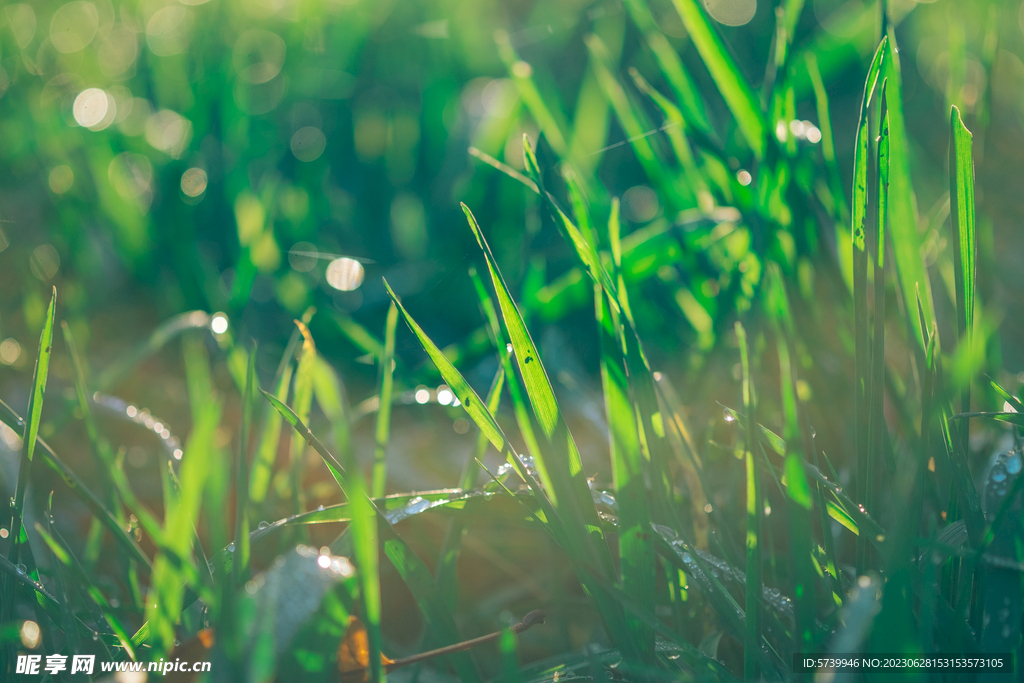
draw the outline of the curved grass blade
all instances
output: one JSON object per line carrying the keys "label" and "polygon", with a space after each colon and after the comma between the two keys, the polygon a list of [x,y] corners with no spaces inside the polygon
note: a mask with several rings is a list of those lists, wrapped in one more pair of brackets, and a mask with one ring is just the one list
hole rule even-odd
{"label": "curved grass blade", "polygon": [[393,361],[395,353],[395,338],[398,316],[397,307],[392,303],[388,311],[386,320],[384,349],[380,364],[380,378],[379,407],[376,420],[374,457],[370,493],[373,498],[384,497],[386,484],[386,452],[390,434],[390,419],[392,403],[393,377]]}
{"label": "curved grass blade", "polygon": [[703,7],[695,0],[673,0],[674,5],[714,81],[736,120],[738,126],[756,158],[761,159],[765,152],[767,127],[763,111],[748,82],[727,50],[720,36],[709,20]]}
{"label": "curved grass blade", "polygon": [[[252,503],[257,504],[264,502],[268,492],[279,445],[281,430],[281,417],[278,411],[270,410],[267,415],[250,471],[249,490],[249,498]],[[286,401],[291,383],[292,373],[291,357],[295,350],[286,350],[284,355],[275,397],[282,403]]]}

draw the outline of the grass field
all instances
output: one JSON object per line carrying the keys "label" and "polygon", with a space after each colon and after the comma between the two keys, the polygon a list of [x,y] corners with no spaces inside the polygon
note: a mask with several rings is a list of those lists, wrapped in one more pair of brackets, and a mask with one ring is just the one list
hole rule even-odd
{"label": "grass field", "polygon": [[[79,674],[16,671],[27,655],[95,655],[98,662],[210,661],[210,673],[170,673],[178,681],[562,681],[836,681],[848,674],[803,672],[803,655],[1020,657],[1024,560],[1021,325],[1019,168],[1024,44],[1017,6],[995,0],[964,3],[645,0],[555,2],[196,1],[21,3],[0,8],[0,486],[12,502],[0,535],[0,666],[9,680],[87,680]],[[908,681],[1016,680],[997,669],[903,672]]]}

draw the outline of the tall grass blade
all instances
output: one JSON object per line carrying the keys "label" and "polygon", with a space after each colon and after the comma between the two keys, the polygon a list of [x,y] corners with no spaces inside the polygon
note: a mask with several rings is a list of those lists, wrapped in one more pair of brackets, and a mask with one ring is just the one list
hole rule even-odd
{"label": "tall grass blade", "polygon": [[[868,168],[870,161],[869,118],[870,106],[886,53],[887,38],[883,38],[876,51],[866,79],[860,110],[860,115],[854,153],[854,178],[852,200],[852,287],[854,303],[855,363],[855,395],[854,414],[855,446],[857,469],[856,494],[866,505],[870,500],[870,397],[869,393],[870,373],[870,332],[868,316],[868,272],[867,229],[869,197],[868,186]],[[863,537],[858,540],[857,555],[857,571],[861,574],[866,568],[867,541]]]}
{"label": "tall grass blade", "polygon": [[233,565],[235,586],[241,585],[243,579],[247,578],[249,573],[250,551],[249,539],[250,533],[249,510],[249,440],[255,408],[257,381],[255,366],[257,349],[254,344],[249,354],[245,381],[242,397],[242,418],[239,437],[239,448],[235,474],[236,504],[234,538],[236,553]]}
{"label": "tall grass blade", "polygon": [[[619,507],[619,547],[621,582],[624,590],[646,611],[654,611],[655,597],[655,561],[653,545],[648,537],[651,519],[638,426],[631,397],[619,331],[622,326],[607,302],[605,292],[595,284],[595,308],[600,340],[600,368],[608,427],[613,482]],[[654,632],[639,620],[627,617],[627,623],[648,664],[653,662]]]}
{"label": "tall grass blade", "polygon": [[384,497],[386,486],[386,452],[390,434],[390,423],[393,383],[393,361],[395,353],[395,338],[398,316],[397,307],[392,303],[388,311],[386,320],[384,349],[380,364],[380,379],[379,402],[375,433],[375,447],[370,492],[372,498]]}
{"label": "tall grass blade", "polygon": [[551,145],[552,149],[560,156],[564,156],[568,151],[567,139],[560,121],[564,121],[565,117],[558,109],[552,111],[541,95],[533,78],[533,71],[529,64],[521,60],[517,54],[508,34],[503,31],[496,31],[494,36],[500,58],[505,64],[513,81],[516,85],[523,102]]}
{"label": "tall grass blade", "polygon": [[[975,219],[974,176],[974,164],[972,154],[972,135],[963,123],[959,110],[953,105],[950,112],[949,162],[949,180],[954,268],[958,339],[965,343],[970,354],[975,304],[977,243]],[[960,412],[970,412],[971,386],[967,381],[961,389]],[[960,429],[961,444],[966,454],[968,447],[968,430],[965,422]]]}
{"label": "tall grass blade", "polygon": [[735,324],[735,331],[740,352],[742,386],[745,432],[743,449],[746,468],[746,514],[747,518],[746,541],[745,637],[744,644],[744,681],[753,681],[758,678],[756,653],[762,641],[760,595],[762,583],[762,550],[761,543],[763,507],[759,471],[753,456],[752,442],[756,437],[752,426],[756,424],[754,387],[752,381],[746,330],[738,320]]}
{"label": "tall grass blade", "polygon": [[[923,250],[922,239],[917,230],[917,213],[910,171],[910,156],[909,137],[903,110],[902,83],[899,54],[895,40],[894,27],[890,24],[885,42],[885,56],[881,71],[887,82],[887,112],[889,116],[890,136],[890,180],[888,209],[891,240],[896,271],[904,301],[912,301],[914,291],[919,291],[926,324],[930,326],[935,316],[930,284],[922,256]],[[921,336],[916,339],[919,349],[923,352],[927,344],[927,337]],[[908,306],[908,324],[913,329],[919,329]]]}
{"label": "tall grass blade", "polygon": [[[22,543],[28,543],[23,524],[23,516],[25,500],[38,435],[51,355],[56,302],[56,289],[53,288],[40,339],[22,437],[22,452],[19,461],[18,477],[14,499],[7,558],[12,565],[18,565]],[[15,583],[9,579],[5,582],[5,589],[3,594],[2,621],[6,622],[10,620],[14,612]]]}
{"label": "tall grass blade", "polygon": [[[299,320],[295,320],[303,339],[296,369],[292,402],[293,409],[300,422],[307,422],[313,400],[313,374],[315,370],[317,354],[315,344],[306,323]],[[296,439],[292,443],[289,479],[293,512],[298,513],[305,508],[305,491],[302,485],[302,480],[304,469],[304,455],[306,451],[306,444],[301,440]]]}
{"label": "tall grass blade", "polygon": [[742,73],[706,14],[706,10],[695,0],[673,0],[674,5],[702,59],[735,119],[739,128],[756,158],[763,158],[766,146],[767,126],[764,113],[749,83]]}

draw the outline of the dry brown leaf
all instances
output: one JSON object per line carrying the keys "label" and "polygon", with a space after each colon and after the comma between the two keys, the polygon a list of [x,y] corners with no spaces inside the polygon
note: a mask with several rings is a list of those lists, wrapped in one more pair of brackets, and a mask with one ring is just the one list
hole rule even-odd
{"label": "dry brown leaf", "polygon": [[[345,636],[339,645],[338,652],[338,668],[344,682],[368,681],[369,669],[369,649],[367,633],[365,627],[355,615],[349,617],[349,623]],[[385,666],[394,662],[381,653],[381,663]]]}

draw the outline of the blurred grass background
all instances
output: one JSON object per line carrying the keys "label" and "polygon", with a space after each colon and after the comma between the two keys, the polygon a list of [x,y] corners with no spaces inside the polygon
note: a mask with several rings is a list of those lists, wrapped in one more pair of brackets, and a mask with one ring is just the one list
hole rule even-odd
{"label": "blurred grass background", "polygon": [[[600,82],[609,65],[649,124],[642,129],[660,155],[670,146],[662,115],[633,85],[631,68],[662,92],[670,90],[637,23],[621,2],[282,0],[183,2],[46,1],[0,7],[0,395],[13,406],[27,403],[35,348],[51,286],[85,357],[97,373],[113,364],[174,314],[197,309],[226,314],[234,340],[259,339],[258,374],[272,376],[299,317],[315,306],[310,325],[319,353],[339,371],[353,405],[376,394],[376,359],[388,305],[383,275],[474,385],[485,387],[497,368],[466,271],[480,260],[458,202],[474,207],[507,281],[521,299],[590,470],[609,478],[591,297],[550,296],[576,260],[535,195],[468,153],[471,146],[522,171],[522,138],[545,130],[545,153],[571,164],[595,213],[607,212],[611,197],[622,197],[623,235],[676,223],[682,205],[624,141],[636,133],[621,121]],[[1024,331],[1024,242],[1019,169],[1024,158],[1024,37],[1018,4],[996,1],[916,3],[904,0],[886,5],[899,42],[918,224],[942,336],[956,336],[946,166],[949,104],[959,105],[974,139],[979,225],[979,296],[1001,325],[991,351],[1002,384],[1016,390],[1024,380],[1024,353],[1016,342]],[[738,238],[707,248],[709,260],[681,273],[655,268],[637,283],[633,301],[652,365],[674,378],[702,434],[729,440],[718,401],[734,406],[740,372],[730,331],[737,313],[748,309],[762,275],[764,245]],[[879,4],[814,0],[797,17],[791,64],[813,54],[828,96],[840,185],[851,187],[854,139],[865,72],[882,28]],[[413,408],[398,408],[393,419],[389,492],[453,485],[475,437],[455,409],[416,405],[414,391],[439,381],[414,337],[399,330],[396,381]],[[765,0],[715,0],[704,5],[754,89],[769,88],[776,7]],[[572,582],[571,572],[546,565],[548,587],[532,586],[526,569],[546,556],[532,540],[506,533],[501,556],[480,544],[481,561],[505,568],[461,596],[484,616],[504,608],[495,584],[557,602],[550,587]],[[183,435],[190,421],[180,357],[165,349],[110,391],[159,415]],[[849,438],[834,415],[853,414],[844,358],[824,349],[804,397],[827,450]],[[651,1],[653,20],[695,80],[713,122],[731,118],[671,2]],[[800,65],[792,69],[794,129],[807,170],[821,169],[822,129],[811,75]],[[741,205],[751,178],[736,126],[721,126],[728,166],[701,158],[702,172],[724,174],[723,188]],[[130,473],[141,496],[160,497],[153,445],[128,434]],[[793,265],[827,317],[846,295],[810,262]],[[393,638],[413,643],[417,628],[394,618],[409,603],[398,581],[384,577]],[[537,644],[540,654],[577,647],[593,635],[575,620],[555,644]],[[55,355],[50,379],[57,392],[71,393],[73,368],[65,355]],[[365,419],[355,434],[361,458],[372,452],[372,425]],[[63,431],[55,443],[76,464],[75,432]],[[2,479],[11,487],[18,470],[9,439]],[[724,473],[715,506],[728,504],[738,488]],[[307,502],[328,501],[331,489],[311,480]],[[535,86],[551,119],[540,122],[529,98]],[[421,530],[431,547],[440,543],[441,527]],[[230,387],[229,370],[218,365],[216,382]],[[599,59],[586,45],[592,35],[604,46]],[[500,519],[481,536],[503,535]],[[684,288],[661,287],[681,277]]]}

